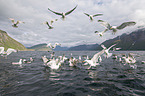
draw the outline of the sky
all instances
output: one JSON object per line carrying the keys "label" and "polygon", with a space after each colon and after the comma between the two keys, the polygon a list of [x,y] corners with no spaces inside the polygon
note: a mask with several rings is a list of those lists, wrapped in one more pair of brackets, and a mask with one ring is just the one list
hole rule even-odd
{"label": "sky", "polygon": [[[7,32],[9,36],[10,36],[27,47],[43,43],[50,43],[54,44],[56,42],[60,42],[62,47],[69,47],[84,44],[96,44],[96,43],[100,44],[106,40],[111,39],[120,35],[124,33],[128,34],[138,29],[137,27],[140,26],[145,25],[145,0],[0,0],[0,30],[3,30]],[[98,35],[93,32],[98,31],[103,31],[104,27],[99,24],[98,20],[103,20],[108,22],[112,25],[114,25],[118,26],[124,22],[133,21],[137,22],[135,26],[130,26],[118,31],[114,36],[111,31],[107,31],[102,38]],[[62,20],[60,16],[53,13],[48,10],[48,8],[49,8],[54,11],[59,12],[67,12],[75,7],[77,5],[78,5],[76,9],[70,14],[66,16],[65,20]],[[18,20],[25,22],[25,24],[19,24],[17,28],[12,27],[12,22],[7,18],[13,18],[17,21]],[[102,16],[94,17],[94,20],[91,22],[87,16],[83,13],[87,13],[92,15],[100,13],[104,14]],[[50,21],[55,19],[59,20],[53,23],[53,29],[48,29],[48,25],[42,24],[46,21],[50,22]]]}

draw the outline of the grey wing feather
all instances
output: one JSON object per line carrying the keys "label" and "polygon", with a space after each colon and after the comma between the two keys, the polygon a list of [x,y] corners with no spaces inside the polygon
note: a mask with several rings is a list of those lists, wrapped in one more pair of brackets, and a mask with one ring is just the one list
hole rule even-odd
{"label": "grey wing feather", "polygon": [[67,15],[69,14],[77,8],[77,4],[76,7],[69,11],[64,14]]}
{"label": "grey wing feather", "polygon": [[101,25],[104,26],[109,29],[111,28],[111,25],[107,22],[102,20],[98,20],[98,22],[101,22]]}
{"label": "grey wing feather", "polygon": [[102,14],[96,14],[94,15],[93,16],[93,17],[98,16],[104,15]]}
{"label": "grey wing feather", "polygon": [[95,31],[95,33],[98,33],[100,31]]}
{"label": "grey wing feather", "polygon": [[117,44],[114,44],[107,49],[109,50]]}
{"label": "grey wing feather", "polygon": [[90,16],[89,14],[85,13],[84,12],[85,15]]}
{"label": "grey wing feather", "polygon": [[46,24],[50,27],[49,23],[47,21]]}
{"label": "grey wing feather", "polygon": [[48,10],[58,15],[62,15],[62,13],[57,12],[53,11],[48,8]]}
{"label": "grey wing feather", "polygon": [[122,29],[128,26],[132,26],[136,24],[136,22],[126,22],[122,23],[119,27],[118,25],[117,29]]}
{"label": "grey wing feather", "polygon": [[103,32],[103,33],[109,30],[107,29],[106,28]]}

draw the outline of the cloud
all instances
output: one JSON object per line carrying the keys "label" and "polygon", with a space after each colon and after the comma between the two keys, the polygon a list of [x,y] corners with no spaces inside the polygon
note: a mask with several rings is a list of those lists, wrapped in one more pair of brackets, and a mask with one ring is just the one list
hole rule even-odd
{"label": "cloud", "polygon": [[[62,46],[74,46],[85,42],[86,44],[99,43],[99,44],[108,39],[110,39],[117,36],[127,32],[130,32],[137,29],[137,26],[144,25],[145,25],[145,10],[144,12],[145,7],[145,5],[144,7],[145,1],[143,0],[138,1],[136,0],[1,0],[0,3],[0,14],[1,12],[0,19],[0,29],[6,31],[11,36],[18,41],[25,45],[35,45],[41,43],[45,43],[49,42],[53,43],[58,42],[62,44]],[[97,20],[101,19],[108,22],[112,25],[117,25],[117,26],[124,22],[129,21],[135,21],[138,23],[134,26],[125,28],[125,29],[121,30],[120,29],[116,35],[112,35],[110,31],[105,33],[103,37],[101,38],[93,32],[97,31],[96,30],[100,31],[104,30],[104,26],[103,28],[97,21]],[[48,8],[55,11],[60,12],[66,12],[70,10],[76,6],[77,5],[79,6],[71,14],[67,15],[65,21],[61,20],[61,16],[56,15],[48,10]],[[14,19],[26,22],[25,24],[19,24],[19,28],[13,28],[10,20],[8,19],[9,17],[14,18]],[[103,16],[95,17],[93,22],[90,22],[89,18],[85,15],[84,16],[84,12],[91,14],[102,13],[103,13]],[[43,22],[48,21],[50,22],[53,19],[57,19],[59,20],[53,23],[54,29],[50,30],[48,29],[47,25],[42,25]]]}

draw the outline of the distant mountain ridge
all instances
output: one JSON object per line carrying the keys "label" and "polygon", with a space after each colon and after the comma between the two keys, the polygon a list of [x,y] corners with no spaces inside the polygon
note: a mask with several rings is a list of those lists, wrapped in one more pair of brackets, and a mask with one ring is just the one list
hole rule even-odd
{"label": "distant mountain ridge", "polygon": [[[122,49],[120,50],[145,50],[145,29],[141,29],[137,30],[129,34],[123,34],[120,36],[116,36],[118,37],[108,40],[106,40],[105,42],[101,43],[107,47],[111,46],[112,44],[117,43],[116,47],[121,47]],[[101,46],[99,46],[95,49],[97,50],[101,50],[102,49]]]}
{"label": "distant mountain ridge", "polygon": [[86,50],[90,51],[88,50],[92,51],[97,49],[96,48],[100,45],[96,44],[92,44],[88,45],[84,44],[83,45],[73,46],[75,47],[71,47],[67,50],[72,51],[88,51]]}
{"label": "distant mountain ridge", "polygon": [[12,38],[4,31],[0,30],[0,47],[4,47],[6,51],[8,48],[12,48],[17,50],[26,51],[27,49],[28,48],[24,48],[26,47],[20,43]]}
{"label": "distant mountain ridge", "polygon": [[38,44],[31,47],[26,47],[29,49],[34,49],[36,51],[53,51],[48,47],[45,46],[48,44],[45,43],[41,43],[43,44]]}
{"label": "distant mountain ridge", "polygon": [[[117,45],[114,47],[119,47],[123,48],[120,50],[145,50],[145,29],[138,29],[140,30],[133,31],[133,32],[129,34],[125,34],[125,33],[120,36],[114,37],[116,38],[110,39],[105,41],[99,45],[100,44],[94,44],[86,45],[86,44],[70,47],[65,47],[57,46],[55,50],[54,48],[54,51],[89,51],[102,50],[102,47],[100,45],[102,44],[106,46],[107,47],[111,46],[111,45],[116,43]],[[42,43],[44,44],[39,44],[34,46],[28,49],[35,49],[36,51],[41,50],[45,51],[49,50],[44,48],[46,48],[46,43]]]}

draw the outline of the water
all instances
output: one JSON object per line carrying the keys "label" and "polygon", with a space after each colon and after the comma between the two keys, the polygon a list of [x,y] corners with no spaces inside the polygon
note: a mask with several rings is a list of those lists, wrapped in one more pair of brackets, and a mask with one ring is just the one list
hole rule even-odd
{"label": "water", "polygon": [[[124,65],[120,63],[114,61],[110,58],[106,59],[102,57],[103,61],[100,63],[101,65],[94,68],[90,70],[87,70],[88,66],[84,66],[80,63],[78,64],[78,68],[70,67],[69,68],[68,62],[63,63],[59,70],[51,70],[48,68],[43,66],[43,61],[42,63],[41,56],[47,55],[45,56],[50,57],[50,54],[47,52],[37,52],[33,51],[35,52],[23,52],[13,53],[6,59],[0,57],[0,95],[3,96],[145,96],[145,64],[140,63],[142,62],[140,61],[145,60],[145,51],[135,51],[132,53],[137,53],[141,57],[135,57],[137,61],[136,66],[137,64],[137,68],[135,69],[132,68],[127,65]],[[71,51],[73,52],[67,51],[56,51],[55,57],[56,56],[63,55],[64,52],[66,55],[66,57],[71,57],[71,52],[74,57],[78,58],[78,56],[89,55],[87,56],[91,57],[97,52],[93,51]],[[21,66],[12,65],[11,62],[15,62],[19,60],[20,58],[24,58],[29,59],[30,55],[34,58],[34,62],[30,64],[23,64],[22,68]],[[129,53],[129,51],[119,51],[117,52],[113,52],[116,53]]]}

